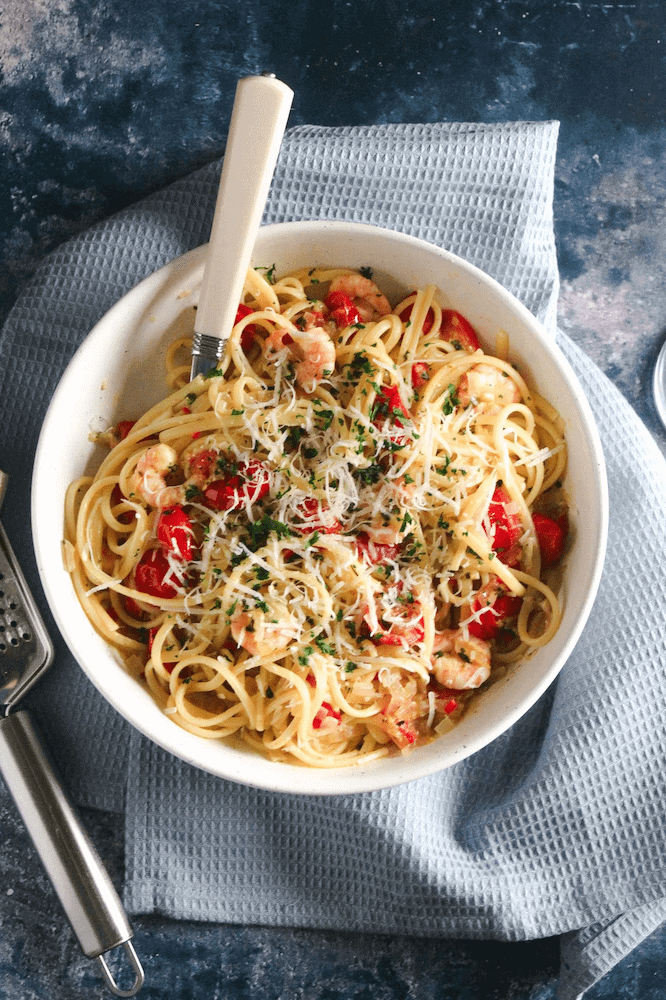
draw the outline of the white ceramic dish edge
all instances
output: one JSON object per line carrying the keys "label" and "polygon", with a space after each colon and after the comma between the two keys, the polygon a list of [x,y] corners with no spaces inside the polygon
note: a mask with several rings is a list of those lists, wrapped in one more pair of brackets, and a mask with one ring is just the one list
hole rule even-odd
{"label": "white ceramic dish edge", "polygon": [[[32,493],[32,526],[37,562],[49,605],[75,659],[111,705],[144,735],[184,761],[227,779],[280,792],[327,795],[363,792],[397,785],[451,766],[491,742],[520,718],[551,684],[575,646],[593,604],[602,571],[608,524],[608,502],[603,453],[589,405],[567,360],[526,308],[490,277],[450,253],[408,236],[359,224],[308,222],[265,226],[258,235],[253,264],[269,266],[277,261],[279,272],[310,264],[372,265],[384,289],[391,275],[399,275],[403,291],[430,281],[442,288],[448,304],[467,315],[489,348],[498,326],[509,330],[512,356],[518,356],[522,370],[530,369],[530,345],[541,392],[566,415],[569,442],[574,528],[585,519],[585,531],[579,531],[569,557],[565,584],[563,624],[555,638],[510,677],[494,685],[451,734],[409,754],[359,767],[321,771],[267,761],[257,755],[193,736],[174,725],[92,629],[79,604],[61,560],[62,502],[67,485],[89,464],[94,450],[86,435],[101,417],[113,421],[136,415],[165,393],[162,360],[165,328],[186,305],[194,302],[203,269],[204,246],[179,257],[137,285],[100,320],[73,357],[51,401],[40,437],[35,462]],[[131,412],[127,406],[142,397],[143,405]]]}

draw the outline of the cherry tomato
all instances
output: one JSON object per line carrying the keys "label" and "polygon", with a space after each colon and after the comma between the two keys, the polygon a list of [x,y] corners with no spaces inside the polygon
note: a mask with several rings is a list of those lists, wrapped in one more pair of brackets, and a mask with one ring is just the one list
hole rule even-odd
{"label": "cherry tomato", "polygon": [[[258,330],[257,324],[248,324],[243,330],[240,339],[240,344],[244,353],[248,353],[251,347]],[[234,323],[235,325],[250,314],[255,311],[245,304],[241,303],[238,307]]]}
{"label": "cherry tomato", "polygon": [[380,421],[387,419],[391,419],[399,428],[404,426],[399,416],[411,419],[410,414],[403,402],[397,385],[382,386],[380,393],[377,395],[373,409],[373,417],[375,425]]}
{"label": "cherry tomato", "polygon": [[317,532],[321,534],[339,534],[342,530],[342,524],[336,519],[325,524],[320,520],[317,520],[317,515],[321,516],[328,508],[322,507],[314,497],[308,497],[298,507],[298,514],[304,518],[305,523],[299,526],[298,529],[301,533],[306,534]]}
{"label": "cherry tomato", "polygon": [[356,540],[356,544],[359,556],[371,565],[382,565],[389,561],[393,561],[397,559],[399,549],[398,545],[379,544],[372,541],[366,532],[362,532],[357,535]]}
{"label": "cherry tomato", "polygon": [[458,312],[454,310],[443,310],[439,334],[442,339],[463,350],[475,351],[480,347],[477,335],[471,324]]}
{"label": "cherry tomato", "polygon": [[[497,636],[500,631],[505,628],[507,621],[517,618],[522,602],[522,598],[504,593],[500,593],[493,603],[488,606],[486,611],[477,618],[467,624],[468,631],[473,636],[487,641]],[[472,612],[478,611],[481,606],[480,601],[475,601],[472,606]]]}
{"label": "cherry tomato", "polygon": [[[430,308],[429,308],[424,319],[422,329],[422,334],[428,334],[432,327],[434,320],[434,311]],[[398,315],[400,319],[403,323],[407,323],[410,320],[413,309],[413,305],[405,307]]]}
{"label": "cherry tomato", "polygon": [[151,596],[166,599],[176,596],[177,592],[177,582],[174,577],[168,560],[161,549],[151,549],[143,554],[135,570],[135,584],[138,591]]}
{"label": "cherry tomato", "polygon": [[429,363],[421,361],[413,364],[411,370],[411,383],[414,390],[417,390],[423,387],[429,381]]}
{"label": "cherry tomato", "polygon": [[233,466],[221,477],[208,484],[203,493],[204,501],[206,505],[216,510],[229,510],[243,507],[247,496],[251,502],[255,502],[267,494],[270,489],[270,480],[268,471],[260,462],[251,461]]}
{"label": "cherry tomato", "polygon": [[[510,502],[510,498],[507,492],[501,487],[497,487],[489,504],[488,515],[490,522],[494,527],[494,534],[492,548],[501,557],[506,556],[517,544],[522,534],[522,524],[517,513],[507,511],[507,506]],[[509,565],[514,565],[521,559],[518,550],[512,553],[510,563],[503,557],[503,561]]]}
{"label": "cherry tomato", "polygon": [[558,563],[562,556],[567,532],[567,521],[566,517],[556,520],[538,513],[533,513],[533,522],[541,554],[542,567],[548,567]]}
{"label": "cherry tomato", "polygon": [[325,304],[330,311],[331,318],[339,328],[350,326],[361,322],[361,316],[352,299],[342,292],[331,292],[325,300]]}
{"label": "cherry tomato", "polygon": [[145,619],[147,617],[147,613],[139,606],[138,602],[128,595],[123,595],[123,604],[126,611],[130,616],[140,621]]}
{"label": "cherry tomato", "polygon": [[182,507],[176,506],[162,509],[157,524],[157,537],[164,550],[179,559],[185,561],[191,561],[193,557],[194,545],[194,534],[191,519]]}

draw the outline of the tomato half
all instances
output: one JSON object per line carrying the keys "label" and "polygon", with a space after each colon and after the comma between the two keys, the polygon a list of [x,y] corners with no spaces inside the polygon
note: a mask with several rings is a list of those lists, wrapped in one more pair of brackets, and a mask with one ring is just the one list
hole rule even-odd
{"label": "tomato half", "polygon": [[342,526],[337,519],[327,520],[328,523],[324,523],[319,519],[329,508],[323,506],[313,497],[309,497],[302,501],[298,506],[298,513],[304,519],[304,523],[297,528],[301,533],[306,534],[317,532],[321,534],[339,534],[342,530]]}
{"label": "tomato half", "polygon": [[157,524],[157,537],[164,550],[179,559],[185,561],[192,561],[194,548],[194,533],[191,519],[182,507],[178,506],[162,509]]}
{"label": "tomato half", "polygon": [[[429,333],[432,328],[434,320],[434,311],[430,308],[429,308],[424,319],[422,327],[422,332],[424,335]],[[404,324],[410,322],[413,309],[413,305],[407,306],[397,315]]]}
{"label": "tomato half", "polygon": [[[248,324],[241,333],[240,342],[241,347],[244,353],[247,353],[250,349],[259,328],[254,324]],[[245,304],[241,303],[238,307],[234,322],[235,325],[255,311]]]}
{"label": "tomato half", "polygon": [[135,570],[135,585],[137,590],[144,594],[159,598],[167,599],[175,597],[178,591],[178,585],[168,560],[161,549],[151,549],[143,554]]}
{"label": "tomato half", "polygon": [[325,304],[330,311],[331,318],[340,329],[361,322],[361,316],[352,299],[342,292],[331,292],[325,300]]}
{"label": "tomato half", "polygon": [[562,556],[568,527],[566,516],[557,520],[538,513],[533,513],[533,522],[541,554],[541,562],[543,567],[548,567],[558,563]]}
{"label": "tomato half", "polygon": [[[519,613],[523,598],[506,594],[500,594],[479,617],[467,623],[468,632],[475,637],[487,641],[497,636],[500,631],[507,627],[507,623],[513,621]],[[472,612],[478,611],[481,606],[480,601],[475,601],[472,606]]]}
{"label": "tomato half", "polygon": [[227,510],[236,509],[244,506],[247,496],[252,504],[264,496],[270,491],[270,478],[268,470],[260,462],[252,461],[246,463],[242,462],[232,467],[221,477],[208,484],[203,491],[204,504],[216,510]]}
{"label": "tomato half", "polygon": [[399,427],[404,427],[401,417],[411,420],[410,413],[406,408],[401,398],[398,385],[388,385],[382,387],[375,400],[372,412],[372,419],[375,424],[386,419],[392,420]]}
{"label": "tomato half", "polygon": [[389,561],[393,561],[397,559],[399,551],[399,546],[391,544],[381,544],[373,542],[367,533],[361,531],[356,538],[356,545],[359,557],[371,565],[382,565]]}
{"label": "tomato half", "polygon": [[413,390],[417,390],[423,387],[429,380],[429,363],[421,361],[413,363],[411,370],[411,382]]}
{"label": "tomato half", "polygon": [[[517,544],[522,534],[522,523],[517,513],[508,511],[507,507],[511,503],[509,495],[502,487],[496,487],[488,509],[488,518],[494,529],[492,548],[500,557],[506,556]],[[517,552],[513,552],[511,561],[507,562],[506,558],[502,559],[509,565],[515,565],[521,557],[515,558]]]}
{"label": "tomato half", "polygon": [[454,310],[447,309],[442,311],[442,317],[439,335],[442,339],[463,350],[476,351],[479,347],[479,341],[475,330],[462,314]]}

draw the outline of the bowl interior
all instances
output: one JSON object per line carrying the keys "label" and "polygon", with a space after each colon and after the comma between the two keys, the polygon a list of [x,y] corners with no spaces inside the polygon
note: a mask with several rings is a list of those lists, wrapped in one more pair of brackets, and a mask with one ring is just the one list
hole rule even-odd
{"label": "bowl interior", "polygon": [[569,454],[568,486],[574,542],[568,558],[563,590],[564,617],[555,639],[478,698],[476,706],[449,734],[413,752],[353,768],[318,770],[269,762],[251,752],[192,736],[169,720],[92,628],[79,604],[61,558],[64,498],[68,483],[100,462],[103,453],[87,440],[91,430],[137,416],[165,395],[164,351],[177,330],[191,329],[203,269],[205,246],[189,252],[150,276],[119,301],[91,331],[68,367],[51,402],[40,437],[33,476],[32,525],[38,565],[51,610],[75,658],[96,687],[129,722],[162,747],[191,764],[228,779],[268,789],[305,794],[340,794],[388,787],[432,773],[465,758],[501,734],[533,704],[553,680],[570,654],[590,611],[601,573],[607,526],[607,503],[603,456],[590,408],[568,363],[530,313],[496,282],[455,256],[416,239],[367,226],[344,223],[308,222],[266,226],[260,231],[254,251],[254,266],[275,266],[278,274],[307,265],[371,266],[376,280],[392,301],[427,282],[437,284],[444,305],[460,310],[478,330],[485,349],[492,352],[499,327],[509,332],[511,358],[565,418]]}

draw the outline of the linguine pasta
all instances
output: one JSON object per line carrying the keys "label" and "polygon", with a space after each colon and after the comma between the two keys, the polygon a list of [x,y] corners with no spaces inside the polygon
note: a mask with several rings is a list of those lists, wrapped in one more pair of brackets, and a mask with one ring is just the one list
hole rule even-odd
{"label": "linguine pasta", "polygon": [[274,281],[272,271],[250,270],[238,316],[218,369],[189,383],[189,339],[173,342],[167,363],[173,393],[134,422],[124,422],[100,437],[112,447],[94,475],[71,484],[67,500],[64,552],[78,598],[95,628],[145,683],[172,721],[205,739],[237,739],[273,759],[323,768],[350,765],[423,744],[451,729],[483,689],[553,636],[561,618],[554,583],[568,530],[561,481],[567,466],[561,419],[507,360],[507,334],[498,333],[497,356],[484,354],[465,316],[441,306],[433,285],[415,292],[392,307],[365,271],[310,269]]}

